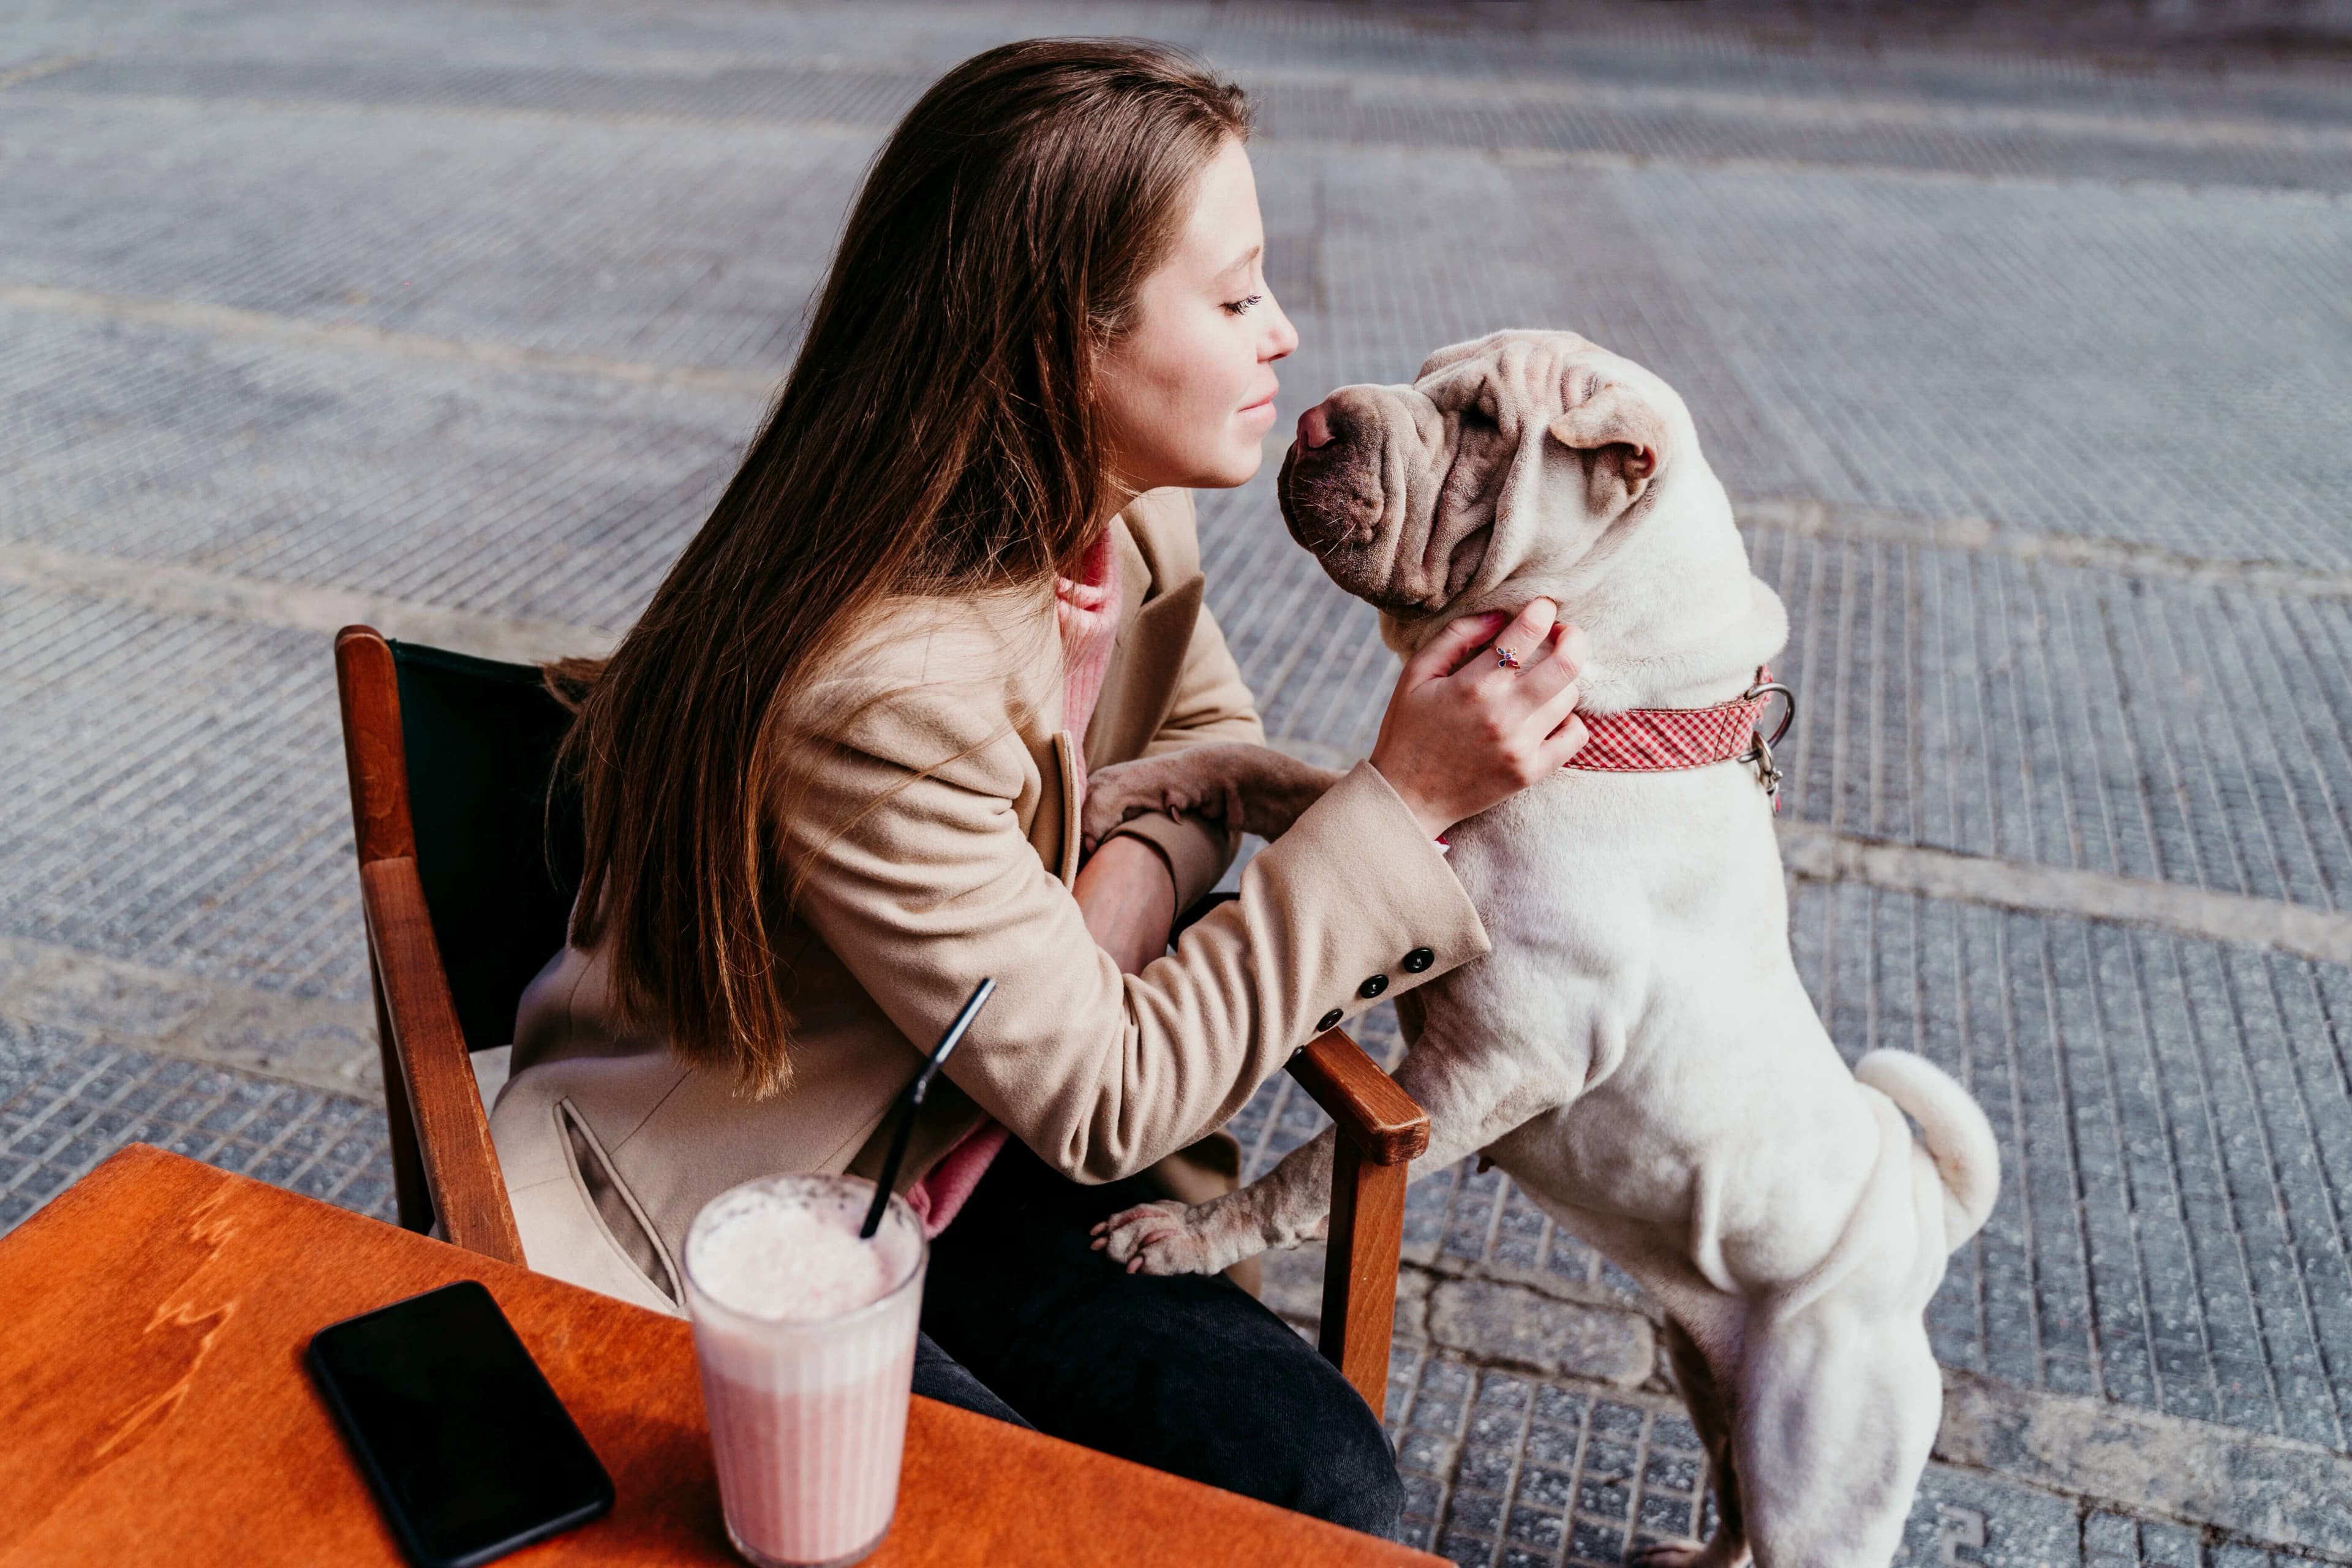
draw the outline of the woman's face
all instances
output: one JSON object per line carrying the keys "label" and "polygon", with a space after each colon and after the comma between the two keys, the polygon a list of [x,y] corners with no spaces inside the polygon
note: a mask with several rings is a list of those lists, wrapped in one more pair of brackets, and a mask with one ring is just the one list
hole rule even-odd
{"label": "woman's face", "polygon": [[1123,489],[1135,493],[1163,487],[1230,488],[1247,482],[1262,464],[1264,438],[1276,421],[1274,362],[1293,352],[1298,338],[1265,285],[1263,271],[1264,236],[1251,166],[1242,142],[1229,139],[1195,182],[1189,216],[1168,258],[1141,285],[1129,327],[1098,359],[1097,387],[1112,447],[1114,475]]}

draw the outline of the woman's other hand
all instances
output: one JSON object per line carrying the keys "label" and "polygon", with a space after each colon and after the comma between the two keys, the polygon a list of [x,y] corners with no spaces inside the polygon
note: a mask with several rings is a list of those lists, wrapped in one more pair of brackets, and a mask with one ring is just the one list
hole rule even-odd
{"label": "woman's other hand", "polygon": [[[1507,617],[1498,611],[1458,619],[1406,662],[1387,709],[1370,760],[1433,837],[1563,767],[1586,740],[1585,725],[1574,716],[1584,640],[1577,628],[1556,621],[1557,605],[1539,598],[1529,604],[1496,636]],[[1519,668],[1508,668],[1496,654],[1507,649]]]}
{"label": "woman's other hand", "polygon": [[1166,862],[1153,847],[1131,837],[1114,837],[1105,840],[1082,867],[1072,888],[1088,930],[1097,945],[1112,957],[1122,973],[1135,973],[1166,952],[1176,912],[1173,883]]}

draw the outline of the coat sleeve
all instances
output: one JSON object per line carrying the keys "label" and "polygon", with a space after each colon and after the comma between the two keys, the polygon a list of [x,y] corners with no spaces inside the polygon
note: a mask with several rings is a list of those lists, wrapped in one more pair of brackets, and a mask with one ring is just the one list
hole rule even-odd
{"label": "coat sleeve", "polygon": [[1093,943],[1077,905],[1024,837],[1017,804],[1036,779],[1026,746],[1001,725],[1003,706],[957,700],[953,686],[923,684],[864,707],[845,732],[823,743],[813,783],[781,825],[787,856],[803,874],[795,915],[836,955],[908,1041],[930,1043],[982,975],[997,978],[995,996],[945,1069],[959,1088],[1057,1170],[1082,1181],[1109,1181],[1136,1172],[1220,1125],[1312,1034],[1487,951],[1479,920],[1447,865],[1377,771],[1362,763],[1244,869],[1241,897],[1188,931],[1175,952],[1129,977]]}
{"label": "coat sleeve", "polygon": [[[1194,626],[1169,714],[1140,754],[1150,758],[1202,742],[1233,742],[1264,744],[1265,734],[1252,696],[1211,612],[1204,605]],[[1190,815],[1177,821],[1156,816],[1133,818],[1109,836],[1139,837],[1151,844],[1168,863],[1175,886],[1177,910],[1181,912],[1217,884],[1239,847],[1239,837],[1215,820]]]}

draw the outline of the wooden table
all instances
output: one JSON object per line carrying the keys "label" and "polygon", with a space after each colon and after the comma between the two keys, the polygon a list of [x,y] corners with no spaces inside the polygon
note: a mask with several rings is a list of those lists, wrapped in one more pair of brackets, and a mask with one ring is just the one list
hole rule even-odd
{"label": "wooden table", "polygon": [[[620,1500],[609,1518],[513,1556],[514,1563],[730,1563],[687,1324],[146,1146],[127,1147],[0,1242],[0,1565],[52,1568],[167,1559],[176,1564],[394,1564],[402,1561],[299,1359],[310,1334],[331,1322],[463,1278],[488,1285],[614,1477]],[[1441,1560],[920,1398],[913,1405],[898,1519],[874,1565],[1238,1564],[1439,1564]]]}

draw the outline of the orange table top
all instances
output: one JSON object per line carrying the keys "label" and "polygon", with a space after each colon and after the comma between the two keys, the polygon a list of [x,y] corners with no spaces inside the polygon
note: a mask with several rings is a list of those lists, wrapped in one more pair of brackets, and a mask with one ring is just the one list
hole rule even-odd
{"label": "orange table top", "polygon": [[[0,1240],[0,1568],[53,1568],[150,1560],[162,1546],[176,1563],[397,1564],[400,1557],[299,1359],[310,1334],[329,1323],[463,1278],[488,1286],[614,1479],[619,1502],[610,1517],[513,1555],[513,1563],[737,1563],[724,1539],[688,1327],[674,1320],[152,1148],[131,1145]],[[874,1565],[1101,1564],[1106,1568],[1255,1563],[1438,1565],[1438,1559],[918,1397],[913,1404],[898,1514]]]}

